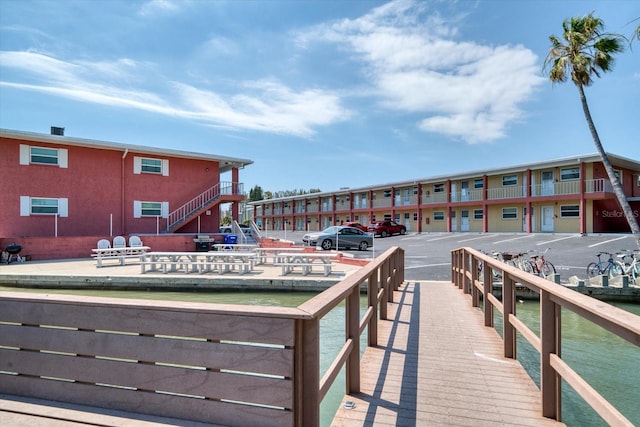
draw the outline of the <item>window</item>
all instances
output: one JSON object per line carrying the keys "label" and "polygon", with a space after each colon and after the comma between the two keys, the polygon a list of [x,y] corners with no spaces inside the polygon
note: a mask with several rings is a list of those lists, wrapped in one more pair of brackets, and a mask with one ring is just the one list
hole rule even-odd
{"label": "window", "polygon": [[143,173],[148,174],[157,174],[165,176],[169,176],[169,161],[160,159],[136,157],[134,159],[134,174],[139,174]]}
{"label": "window", "polygon": [[385,198],[387,198],[391,197],[391,195],[392,191],[390,190],[385,190],[383,194],[384,199]]}
{"label": "window", "polygon": [[68,217],[68,198],[48,198],[38,197],[20,196],[20,216],[43,215],[58,215],[62,217]]}
{"label": "window", "polygon": [[618,179],[619,183],[622,184],[623,182],[623,175],[621,170],[616,170],[618,169],[614,170],[615,175]]}
{"label": "window", "polygon": [[560,179],[564,181],[565,180],[576,180],[580,178],[580,171],[578,167],[574,167],[576,168],[565,168],[560,170]]}
{"label": "window", "polygon": [[474,189],[480,189],[484,188],[484,179],[475,179],[474,182]]}
{"label": "window", "polygon": [[482,220],[484,217],[484,211],[481,209],[476,209],[473,211],[474,219],[477,220]]}
{"label": "window", "polygon": [[418,194],[418,188],[419,187],[415,186],[413,188],[413,194],[416,195]]}
{"label": "window", "polygon": [[560,206],[560,214],[561,218],[569,218],[578,217],[580,216],[580,212],[579,205],[563,205],[565,206]]}
{"label": "window", "polygon": [[439,184],[435,184],[433,185],[433,189],[434,193],[441,193],[445,191],[443,182]]}
{"label": "window", "polygon": [[640,187],[640,174],[638,174],[637,177],[637,186]]}
{"label": "window", "polygon": [[503,208],[502,211],[502,219],[517,219],[517,208],[513,207],[515,208]]}
{"label": "window", "polygon": [[134,201],[134,218],[149,217],[159,217],[168,218],[168,209],[169,207],[168,202],[160,202],[138,201]]}
{"label": "window", "polygon": [[417,221],[418,219],[418,213],[414,212],[413,215],[413,221]]}
{"label": "window", "polygon": [[444,211],[436,211],[434,212],[433,213],[433,217],[434,221],[444,221],[445,218]]}
{"label": "window", "polygon": [[28,165],[32,164],[57,166],[61,168],[68,168],[68,161],[67,159],[68,153],[66,149],[49,148],[30,146],[21,143],[20,148],[20,165]]}
{"label": "window", "polygon": [[517,185],[518,182],[517,175],[504,175],[502,178],[502,185],[505,186],[513,186]]}

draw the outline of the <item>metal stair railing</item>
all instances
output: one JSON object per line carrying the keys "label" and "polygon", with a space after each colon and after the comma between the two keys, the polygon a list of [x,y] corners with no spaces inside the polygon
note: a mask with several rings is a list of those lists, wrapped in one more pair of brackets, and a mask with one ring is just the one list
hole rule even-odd
{"label": "metal stair railing", "polygon": [[168,225],[165,231],[168,232],[173,229],[178,225],[185,222],[187,218],[208,205],[225,194],[233,194],[234,187],[239,187],[237,183],[235,184],[231,182],[220,182],[192,199],[170,213],[167,220]]}

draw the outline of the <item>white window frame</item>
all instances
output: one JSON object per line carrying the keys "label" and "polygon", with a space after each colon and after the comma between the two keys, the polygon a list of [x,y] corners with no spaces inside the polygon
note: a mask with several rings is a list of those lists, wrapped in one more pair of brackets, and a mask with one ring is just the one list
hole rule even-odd
{"label": "white window frame", "polygon": [[[20,154],[19,165],[33,165],[52,166],[62,168],[68,168],[68,150],[63,148],[56,148],[37,146],[31,146],[24,144],[20,144]],[[56,162],[54,163],[41,162],[33,161],[33,155],[32,150],[33,148],[37,149],[41,149],[55,151],[56,155]]]}
{"label": "white window frame", "polygon": [[514,220],[518,219],[518,208],[514,207],[510,207],[506,208],[502,208],[502,219],[505,220]]}
{"label": "white window frame", "polygon": [[433,184],[433,192],[436,193],[444,193],[445,191],[445,184],[443,183],[439,183],[437,184]]}
{"label": "white window frame", "polygon": [[484,179],[480,178],[481,179],[474,179],[474,189],[483,189],[484,187]]}
{"label": "white window frame", "polygon": [[560,217],[563,218],[579,218],[580,216],[580,209],[579,205],[575,204],[577,205],[561,205],[560,208]]}
{"label": "white window frame", "polygon": [[[133,167],[133,174],[147,174],[156,175],[169,176],[169,159],[161,159],[149,157],[144,157],[134,156]],[[162,169],[158,172],[147,171],[143,170],[143,160],[148,160],[159,161]]]}
{"label": "white window frame", "polygon": [[[153,218],[159,216],[163,218],[168,218],[169,212],[169,202],[165,201],[164,202],[150,201],[134,201],[134,218]],[[145,215],[142,213],[143,207],[143,203],[151,203],[160,205],[160,215]]]}
{"label": "white window frame", "polygon": [[[560,180],[563,181],[579,180],[580,178],[580,168],[578,167],[571,167],[569,168],[564,168],[560,169]],[[567,178],[566,175],[570,175]]]}
{"label": "white window frame", "polygon": [[436,221],[445,221],[445,212],[443,211],[434,211],[433,214],[433,220]]}
{"label": "white window frame", "polygon": [[512,174],[508,175],[503,175],[502,178],[502,186],[517,186],[518,184],[518,175],[516,174]]}
{"label": "white window frame", "polygon": [[[20,196],[20,216],[53,216],[57,215],[61,217],[68,217],[68,198],[58,198],[42,197]],[[33,212],[34,205],[33,202],[41,200],[56,200],[56,211],[48,213],[37,212]]]}
{"label": "white window frame", "polygon": [[484,210],[482,209],[474,209],[473,214],[473,219],[476,220],[480,220],[484,219]]}

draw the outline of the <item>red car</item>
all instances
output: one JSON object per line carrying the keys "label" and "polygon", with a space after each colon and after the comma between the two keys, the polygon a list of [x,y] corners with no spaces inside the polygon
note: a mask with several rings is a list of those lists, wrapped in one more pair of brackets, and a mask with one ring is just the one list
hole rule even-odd
{"label": "red car", "polygon": [[368,226],[368,231],[375,235],[379,235],[384,238],[391,235],[396,234],[404,235],[406,232],[406,227],[393,221],[388,220],[386,221],[381,221],[373,223]]}
{"label": "red car", "polygon": [[346,226],[347,226],[359,229],[365,232],[369,231],[368,230],[368,227],[360,223],[356,222],[346,222],[341,225]]}

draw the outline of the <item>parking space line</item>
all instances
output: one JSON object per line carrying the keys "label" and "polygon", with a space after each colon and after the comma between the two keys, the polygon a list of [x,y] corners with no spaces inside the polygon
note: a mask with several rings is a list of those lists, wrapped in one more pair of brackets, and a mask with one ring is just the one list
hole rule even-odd
{"label": "parking space line", "polygon": [[453,238],[457,238],[460,237],[459,235],[455,234],[451,235],[447,235],[443,237],[440,237],[432,239],[427,240],[427,242],[442,240],[447,239]]}
{"label": "parking space line", "polygon": [[544,245],[555,242],[573,238],[581,236],[580,234],[577,234],[573,235],[556,239],[547,241],[539,242],[535,244],[537,245]]}
{"label": "parking space line", "polygon": [[497,236],[497,234],[486,234],[488,235],[483,235],[478,237],[468,238],[470,239],[459,240],[458,243],[460,243],[474,240],[491,237]]}
{"label": "parking space line", "polygon": [[527,238],[531,238],[535,236],[534,234],[527,234],[527,235],[515,237],[510,239],[507,239],[499,241],[493,242],[495,244],[507,242],[515,240]]}
{"label": "parking space line", "polygon": [[625,239],[630,236],[623,236],[615,239],[611,239],[597,243],[587,246],[590,248],[604,244],[612,242],[619,240]]}
{"label": "parking space line", "polygon": [[405,270],[410,269],[422,268],[427,267],[446,266],[452,265],[449,263],[440,263],[438,264],[428,264],[417,266],[405,266]]}

